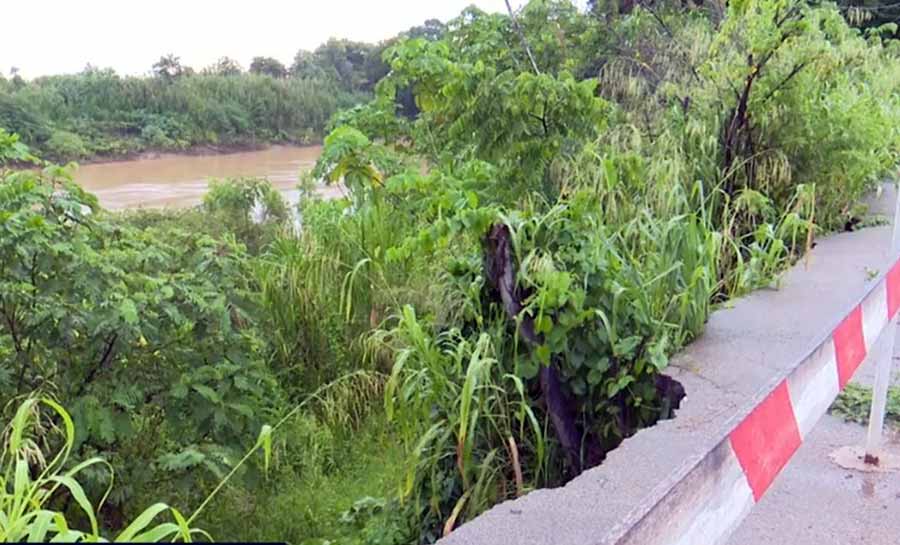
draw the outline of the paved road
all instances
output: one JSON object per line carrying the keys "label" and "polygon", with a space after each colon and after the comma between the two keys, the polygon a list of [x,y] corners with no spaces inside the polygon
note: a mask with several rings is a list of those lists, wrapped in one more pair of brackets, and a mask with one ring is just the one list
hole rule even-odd
{"label": "paved road", "polygon": [[[895,545],[900,543],[900,472],[886,473],[863,473],[840,468],[830,460],[829,454],[840,447],[864,444],[866,429],[862,425],[845,422],[837,416],[825,415],[770,490],[728,541],[728,545],[850,545]],[[853,382],[870,385],[874,382],[874,365],[868,360],[858,372]],[[900,454],[900,432],[893,430],[886,435],[886,449],[893,454]],[[893,381],[900,385],[900,343],[895,347]]]}

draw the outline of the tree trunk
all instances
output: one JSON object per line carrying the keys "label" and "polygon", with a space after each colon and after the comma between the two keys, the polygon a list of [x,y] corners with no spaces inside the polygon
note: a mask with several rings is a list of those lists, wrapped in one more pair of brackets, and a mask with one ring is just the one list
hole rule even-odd
{"label": "tree trunk", "polygon": [[[539,373],[539,382],[542,395],[556,435],[568,458],[576,475],[587,466],[596,465],[602,458],[602,453],[594,440],[586,438],[585,434],[577,425],[575,404],[563,389],[557,367],[552,363],[542,367]],[[512,252],[511,234],[507,225],[495,224],[490,230],[484,241],[484,267],[488,284],[498,295],[508,318],[514,322],[518,319],[523,307],[522,301],[528,296],[517,286],[515,263]],[[535,330],[533,318],[525,314],[518,325],[518,332],[529,346],[535,347],[543,343],[543,339]],[[586,447],[585,465],[582,462],[581,451],[583,443]]]}

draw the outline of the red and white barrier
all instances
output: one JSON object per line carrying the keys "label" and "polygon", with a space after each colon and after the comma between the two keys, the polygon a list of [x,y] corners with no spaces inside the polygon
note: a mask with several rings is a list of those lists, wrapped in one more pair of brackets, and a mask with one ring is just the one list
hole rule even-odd
{"label": "red and white barrier", "polygon": [[788,372],[786,376],[765,393],[750,411],[739,418],[737,423],[715,447],[688,469],[683,479],[662,495],[654,505],[620,527],[618,535],[608,543],[624,545],[712,545],[723,542],[763,496],[810,432],[857,370],[900,308],[900,259],[871,288],[859,304],[855,305],[833,330]]}

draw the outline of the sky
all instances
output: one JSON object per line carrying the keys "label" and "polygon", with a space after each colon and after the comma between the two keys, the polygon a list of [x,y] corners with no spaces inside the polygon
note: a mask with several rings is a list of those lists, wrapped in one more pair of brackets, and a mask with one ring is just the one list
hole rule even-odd
{"label": "sky", "polygon": [[[430,18],[446,20],[458,15],[464,7],[473,4],[487,11],[506,11],[504,0],[76,0],[40,0],[14,1],[0,0],[4,4],[0,30],[0,73],[8,75],[11,67],[17,67],[23,77],[30,78],[50,74],[80,72],[88,63],[101,68],[110,67],[123,74],[146,74],[162,54],[172,53],[180,57],[183,64],[200,70],[224,55],[236,59],[246,68],[253,56],[272,56],[289,65],[298,48],[313,49],[331,37],[373,42],[390,37]],[[511,0],[514,10],[522,4],[522,0]]]}

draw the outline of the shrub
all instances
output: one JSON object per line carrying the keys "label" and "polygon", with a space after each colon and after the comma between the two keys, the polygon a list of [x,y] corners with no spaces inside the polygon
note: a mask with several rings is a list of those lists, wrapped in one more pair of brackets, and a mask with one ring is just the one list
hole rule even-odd
{"label": "shrub", "polygon": [[291,217],[286,203],[281,195],[267,180],[259,178],[230,178],[211,181],[208,193],[204,196],[203,205],[204,210],[222,224],[229,231],[233,233],[254,252],[258,252],[281,231],[287,228]]}
{"label": "shrub", "polygon": [[80,159],[89,155],[89,151],[81,137],[74,133],[62,130],[58,130],[53,132],[51,136],[42,146],[51,157],[61,159]]}
{"label": "shrub", "polygon": [[[96,200],[71,182],[71,172],[51,166],[43,172],[22,171],[5,175],[0,186],[0,287],[3,298],[0,338],[12,376],[2,393],[7,399],[30,391],[52,392],[72,410],[78,430],[73,447],[82,456],[102,455],[118,465],[124,477],[111,492],[111,505],[128,510],[127,500],[159,477],[153,471],[179,475],[178,487],[197,494],[197,483],[227,465],[264,413],[280,396],[263,359],[263,347],[248,311],[248,273],[244,252],[233,243],[165,226],[140,230],[113,220],[97,208]],[[84,475],[93,491],[106,486],[105,476],[89,471]],[[135,433],[143,437],[135,444]]]}
{"label": "shrub", "polygon": [[171,149],[176,147],[175,141],[170,138],[166,135],[165,131],[156,125],[146,125],[141,132],[141,137],[147,146],[162,149]]}

